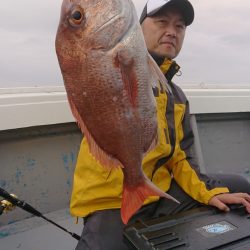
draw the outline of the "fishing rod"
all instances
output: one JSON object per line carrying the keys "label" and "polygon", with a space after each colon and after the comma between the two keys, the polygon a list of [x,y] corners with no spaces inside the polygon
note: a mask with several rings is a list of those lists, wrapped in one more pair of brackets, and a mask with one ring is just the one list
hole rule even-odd
{"label": "fishing rod", "polygon": [[20,207],[22,209],[38,217],[42,218],[52,224],[69,234],[74,238],[79,241],[80,240],[80,236],[74,233],[70,232],[66,229],[46,217],[40,212],[30,205],[24,201],[18,199],[15,195],[11,194],[10,194],[5,190],[1,188],[0,189],[0,196],[7,200],[4,200],[0,201],[0,216],[5,210],[7,211],[12,210],[14,206]]}

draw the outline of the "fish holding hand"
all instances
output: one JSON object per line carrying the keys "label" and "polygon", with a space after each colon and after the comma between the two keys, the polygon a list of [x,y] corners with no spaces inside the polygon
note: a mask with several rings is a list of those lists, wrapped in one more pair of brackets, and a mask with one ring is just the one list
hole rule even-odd
{"label": "fish holding hand", "polygon": [[124,175],[121,208],[121,219],[126,224],[131,217],[143,204],[146,198],[150,196],[158,196],[168,198],[178,202],[172,197],[155,186],[145,175],[142,170],[142,160],[144,155],[157,144],[157,130],[156,105],[152,89],[160,81],[166,81],[158,67],[148,54],[134,6],[131,0],[64,0],[61,9],[61,16],[56,37],[56,50],[71,110],[87,140],[91,154],[105,167],[110,170],[121,166]]}

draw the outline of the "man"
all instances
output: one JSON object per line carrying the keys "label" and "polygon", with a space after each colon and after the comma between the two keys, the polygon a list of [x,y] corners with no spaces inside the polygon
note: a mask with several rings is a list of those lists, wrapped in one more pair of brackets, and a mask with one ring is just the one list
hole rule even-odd
{"label": "man", "polygon": [[[250,213],[250,189],[249,183],[239,177],[231,176],[216,176],[212,178],[199,174],[199,168],[192,153],[193,135],[190,125],[190,119],[188,103],[181,89],[171,82],[172,77],[179,70],[179,66],[172,60],[177,56],[181,49],[187,26],[193,22],[194,14],[193,8],[190,2],[186,0],[149,0],[144,9],[140,19],[141,24],[148,50],[158,64],[165,75],[171,90],[167,93],[162,90],[160,83],[158,88],[153,89],[157,105],[157,114],[159,133],[159,142],[155,149],[148,153],[143,161],[143,170],[147,169],[149,178],[160,188],[176,198],[181,204],[169,200],[150,197],[142,208],[130,219],[129,224],[139,218],[150,218],[168,214],[169,215],[204,205],[214,206],[224,211],[229,211],[228,204],[243,204]],[[74,184],[71,203],[71,213],[76,216],[84,218],[84,227],[81,239],[75,250],[91,249],[96,250],[124,250],[129,248],[123,242],[123,230],[124,226],[121,220],[120,212],[122,185],[122,171],[116,171],[108,172],[96,162],[89,152],[85,138],[81,146],[74,177]]]}

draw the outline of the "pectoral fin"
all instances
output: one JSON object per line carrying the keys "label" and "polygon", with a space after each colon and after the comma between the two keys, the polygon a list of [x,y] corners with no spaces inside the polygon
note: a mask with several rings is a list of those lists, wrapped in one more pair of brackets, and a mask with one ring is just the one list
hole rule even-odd
{"label": "pectoral fin", "polygon": [[135,67],[134,62],[134,58],[130,55],[129,51],[124,49],[125,50],[119,50],[116,55],[115,58],[115,65],[120,68],[122,79],[124,84],[124,88],[127,93],[128,98],[132,106],[135,107],[137,106],[138,88],[138,84],[136,74],[134,68]]}

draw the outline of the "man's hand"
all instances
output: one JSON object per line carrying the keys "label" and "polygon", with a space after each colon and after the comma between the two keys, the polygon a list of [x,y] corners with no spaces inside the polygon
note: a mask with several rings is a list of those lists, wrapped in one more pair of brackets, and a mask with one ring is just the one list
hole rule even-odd
{"label": "man's hand", "polygon": [[226,212],[230,211],[229,207],[226,205],[241,204],[244,206],[245,206],[247,212],[250,213],[250,195],[246,193],[223,193],[225,194],[220,194],[213,197],[209,200],[208,204],[212,206],[216,207],[221,210]]}

